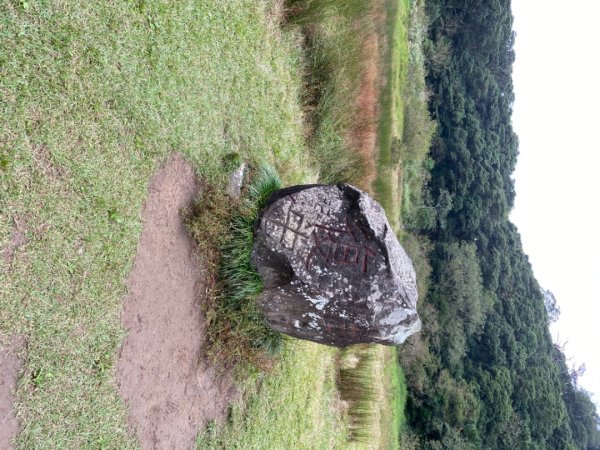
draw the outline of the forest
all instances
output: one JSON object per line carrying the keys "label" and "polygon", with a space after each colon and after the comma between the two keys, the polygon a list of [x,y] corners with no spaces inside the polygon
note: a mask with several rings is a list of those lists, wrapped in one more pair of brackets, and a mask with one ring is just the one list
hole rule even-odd
{"label": "forest", "polygon": [[508,218],[515,196],[512,175],[518,155],[518,139],[512,129],[511,118],[513,104],[512,65],[515,57],[510,0],[429,0],[427,4],[429,31],[426,48],[430,113],[437,125],[430,152],[431,175],[427,186],[430,209],[436,212],[435,222],[419,230],[430,247],[431,281],[427,297],[420,305],[425,331],[400,351],[400,360],[406,373],[409,390],[407,408],[409,431],[420,449],[600,449],[600,419],[588,393],[577,385],[577,371],[570,367],[560,347],[553,343],[548,327],[557,314],[555,305],[547,301],[523,249],[518,231]]}

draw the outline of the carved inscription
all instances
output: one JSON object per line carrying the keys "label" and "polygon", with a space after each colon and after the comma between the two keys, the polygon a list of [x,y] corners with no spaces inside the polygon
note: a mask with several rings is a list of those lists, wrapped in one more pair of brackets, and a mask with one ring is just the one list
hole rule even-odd
{"label": "carved inscription", "polygon": [[331,203],[326,200],[322,200],[319,202],[315,203],[315,210],[319,213],[329,217],[332,218],[336,219],[337,215],[336,211],[332,207]]}
{"label": "carved inscription", "polygon": [[[310,217],[318,223],[310,223],[305,214],[296,209],[303,209],[297,205],[293,195],[287,195],[289,201],[285,207],[280,210],[273,211],[266,216],[263,223],[265,233],[277,241],[281,246],[287,250],[307,255],[303,256],[305,269],[309,271],[316,262],[321,262],[327,266],[334,265],[340,265],[351,266],[364,273],[368,271],[370,259],[377,254],[368,243],[368,239],[360,229],[351,225],[348,215],[344,215],[344,222],[339,225],[339,212],[335,211],[331,203],[325,199],[315,202],[313,206],[316,216]],[[331,224],[333,218],[334,225]],[[298,243],[304,241],[302,245]]]}
{"label": "carved inscription", "polygon": [[312,235],[314,245],[308,254],[305,261],[305,267],[308,271],[316,258],[326,265],[335,264],[341,264],[355,267],[365,273],[367,272],[369,258],[377,255],[366,243],[359,240],[354,232],[346,215],[344,224],[340,227],[335,227],[318,224],[314,224]]}
{"label": "carved inscription", "polygon": [[[305,219],[305,215],[295,211],[293,211],[291,203],[287,211],[284,221],[279,220],[272,214],[266,217],[264,223],[265,231],[268,235],[275,236],[284,248],[293,251],[295,250],[298,239],[309,239],[309,236],[301,231],[303,227]],[[296,200],[290,195],[290,198],[294,204]]]}

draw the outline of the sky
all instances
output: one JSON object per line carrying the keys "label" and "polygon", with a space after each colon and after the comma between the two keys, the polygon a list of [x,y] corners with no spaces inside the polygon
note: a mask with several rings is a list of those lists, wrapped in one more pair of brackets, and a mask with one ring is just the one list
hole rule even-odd
{"label": "sky", "polygon": [[516,38],[515,47],[516,59],[513,69],[515,100],[512,125],[519,138],[519,157],[514,177],[517,196],[511,219],[519,229],[524,247],[540,285],[554,293],[561,310],[560,319],[550,327],[555,340],[564,345],[570,366],[586,365],[587,369],[578,384],[591,393],[600,413],[600,252],[600,0],[572,0],[568,2],[552,0],[511,0]]}

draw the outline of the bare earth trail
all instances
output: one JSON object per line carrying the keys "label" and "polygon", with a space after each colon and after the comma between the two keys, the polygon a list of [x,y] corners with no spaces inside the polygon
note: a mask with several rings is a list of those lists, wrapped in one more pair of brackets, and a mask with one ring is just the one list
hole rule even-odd
{"label": "bare earth trail", "polygon": [[231,374],[216,372],[203,357],[205,324],[199,306],[205,291],[204,275],[193,244],[185,228],[180,210],[190,205],[199,190],[198,181],[191,166],[179,154],[173,154],[149,183],[148,196],[142,211],[143,228],[133,269],[127,282],[129,292],[123,306],[122,321],[129,334],[120,351],[117,373],[120,392],[129,410],[129,426],[137,435],[142,449],[193,449],[196,435],[210,419],[223,419],[229,402],[236,396]]}
{"label": "bare earth trail", "polygon": [[0,449],[5,450],[11,450],[15,447],[10,443],[17,435],[19,431],[19,424],[14,409],[14,405],[15,399],[13,395],[16,389],[19,374],[23,362],[19,356],[19,354],[25,343],[23,339],[18,337],[13,336],[6,341],[4,346],[0,342]]}

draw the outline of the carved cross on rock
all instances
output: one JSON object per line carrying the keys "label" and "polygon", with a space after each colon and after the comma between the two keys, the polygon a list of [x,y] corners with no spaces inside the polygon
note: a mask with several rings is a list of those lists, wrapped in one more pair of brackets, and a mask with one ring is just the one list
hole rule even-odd
{"label": "carved cross on rock", "polygon": [[298,338],[340,347],[360,343],[374,342],[396,346],[422,327],[416,311],[417,293],[415,272],[410,260],[396,238],[386,218],[382,207],[364,192],[348,184],[341,184],[336,186],[310,185],[289,187],[273,193],[257,222],[252,260],[262,278],[265,288],[258,300],[259,307],[269,325],[276,330]]}

